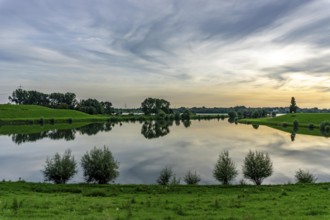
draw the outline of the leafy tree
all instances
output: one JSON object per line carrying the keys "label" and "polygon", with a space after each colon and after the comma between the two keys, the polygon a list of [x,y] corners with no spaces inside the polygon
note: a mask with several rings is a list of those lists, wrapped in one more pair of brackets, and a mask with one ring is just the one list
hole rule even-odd
{"label": "leafy tree", "polygon": [[27,91],[20,88],[18,89],[16,89],[12,94],[12,95],[11,97],[10,95],[8,99],[12,102],[13,102],[17,104],[26,104],[26,101],[28,97],[28,93]]}
{"label": "leafy tree", "polygon": [[312,174],[308,171],[306,171],[299,169],[295,174],[295,178],[297,183],[315,183],[317,180],[317,178]]}
{"label": "leafy tree", "polygon": [[289,112],[292,113],[296,113],[298,108],[298,105],[297,107],[295,99],[293,96],[291,99],[291,104],[289,108]]}
{"label": "leafy tree", "polygon": [[170,128],[169,130],[170,122],[161,120],[162,121],[157,120],[159,121],[151,121],[145,122],[142,126],[141,130],[141,134],[143,134],[145,138],[150,139],[161,137],[166,135],[170,133]]}
{"label": "leafy tree", "polygon": [[229,112],[228,113],[229,119],[234,119],[238,117],[237,113],[235,111],[231,111]]}
{"label": "leafy tree", "polygon": [[184,182],[189,185],[194,185],[199,184],[197,183],[201,181],[201,180],[200,176],[196,173],[196,170],[193,174],[193,172],[189,170],[187,174],[186,174],[184,178]]}
{"label": "leafy tree", "polygon": [[157,179],[157,183],[160,185],[169,185],[170,181],[174,174],[173,173],[172,169],[168,167],[165,167],[165,168],[161,170],[159,177]]}
{"label": "leafy tree", "polygon": [[91,114],[102,114],[104,113],[104,109],[102,105],[98,100],[94,99],[88,99],[86,100],[81,100],[79,104],[78,110],[79,110],[86,113]]}
{"label": "leafy tree", "polygon": [[113,180],[117,177],[118,177],[119,173],[117,170],[119,167],[119,163],[114,159],[112,154],[110,150],[105,146],[104,145],[103,149],[99,149],[95,147],[89,152],[86,152],[83,156],[81,160],[81,165],[84,171],[84,175],[85,179],[88,183],[93,182],[100,184],[105,184]]}
{"label": "leafy tree", "polygon": [[46,164],[44,170],[42,171],[44,175],[45,179],[45,181],[52,181],[57,184],[64,184],[77,173],[77,165],[75,161],[73,156],[71,156],[71,150],[66,150],[62,157],[57,153],[51,158],[47,158],[46,160]]}
{"label": "leafy tree", "polygon": [[182,121],[186,120],[190,120],[190,116],[192,113],[189,109],[185,109],[181,116]]}
{"label": "leafy tree", "polygon": [[261,184],[265,178],[271,176],[273,171],[272,164],[272,163],[268,154],[256,151],[255,152],[249,151],[249,152],[245,158],[243,168],[243,173],[245,178],[249,179],[255,183],[257,185],[261,185]]}
{"label": "leafy tree", "polygon": [[169,114],[173,111],[170,108],[170,103],[167,101],[163,99],[151,98],[146,98],[141,104],[141,108],[144,114],[147,115],[154,114],[158,114],[161,109],[165,114]]}
{"label": "leafy tree", "polygon": [[213,176],[219,181],[225,185],[228,185],[238,174],[235,164],[229,156],[229,155],[228,151],[223,151],[219,156],[217,162],[213,171]]}
{"label": "leafy tree", "polygon": [[106,102],[101,102],[101,104],[104,110],[104,114],[106,114],[111,115],[113,112],[112,103],[108,101],[104,101]]}

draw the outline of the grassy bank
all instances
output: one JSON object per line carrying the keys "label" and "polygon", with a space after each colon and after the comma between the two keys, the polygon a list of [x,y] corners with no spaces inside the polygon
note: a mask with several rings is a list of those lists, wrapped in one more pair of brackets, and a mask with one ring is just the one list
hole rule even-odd
{"label": "grassy bank", "polygon": [[263,125],[281,125],[285,124],[289,126],[293,125],[294,120],[297,120],[299,123],[299,127],[307,127],[311,124],[315,125],[313,126],[317,128],[318,128],[321,122],[326,121],[330,121],[330,113],[298,113],[294,114],[288,114],[276,117],[270,118],[247,119],[240,119],[239,122],[242,123],[258,124]]}
{"label": "grassy bank", "polygon": [[330,183],[304,185],[243,186],[180,186],[163,187],[156,185],[88,185],[84,184],[60,185],[44,184],[40,183],[4,182],[0,184],[1,201],[0,206],[0,213],[1,219],[330,219],[330,206],[328,202],[330,194]]}
{"label": "grassy bank", "polygon": [[5,104],[0,106],[0,124],[32,124],[37,123],[41,124],[48,123],[52,124],[53,123],[60,123],[78,121],[92,121],[103,120],[107,117],[101,116],[96,116],[73,110],[59,109],[53,109],[41,106],[31,105],[15,105]]}

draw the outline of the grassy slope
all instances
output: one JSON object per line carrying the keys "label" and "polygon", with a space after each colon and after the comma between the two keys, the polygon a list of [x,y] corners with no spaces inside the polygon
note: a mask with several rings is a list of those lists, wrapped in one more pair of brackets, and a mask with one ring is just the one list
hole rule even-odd
{"label": "grassy slope", "polygon": [[330,114],[328,113],[297,113],[295,114],[289,114],[276,117],[272,118],[249,119],[243,119],[239,120],[239,122],[246,123],[253,123],[269,125],[280,125],[283,123],[287,123],[288,125],[292,125],[294,120],[296,119],[299,123],[300,126],[308,126],[311,122],[316,127],[318,127],[321,122],[326,121],[330,121]]}
{"label": "grassy slope", "polygon": [[0,193],[1,197],[0,210],[1,219],[303,219],[330,219],[329,191],[330,183],[303,185],[250,186],[178,186],[164,187],[153,185],[88,185],[84,184],[78,185],[56,185],[36,183],[11,183],[5,182],[0,184]]}
{"label": "grassy slope", "polygon": [[86,119],[97,118],[101,116],[92,116],[79,111],[71,110],[57,109],[53,109],[45,107],[33,105],[15,105],[3,104],[1,105],[0,106],[0,120],[27,120],[44,118],[45,119],[66,119],[70,118],[75,119]]}

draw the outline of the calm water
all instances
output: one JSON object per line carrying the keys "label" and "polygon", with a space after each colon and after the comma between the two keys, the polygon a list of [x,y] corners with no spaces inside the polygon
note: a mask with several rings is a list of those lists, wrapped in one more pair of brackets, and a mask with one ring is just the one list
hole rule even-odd
{"label": "calm water", "polygon": [[[26,181],[43,182],[42,170],[47,156],[51,156],[58,152],[62,154],[66,149],[70,149],[78,162],[81,156],[95,146],[101,147],[105,145],[110,148],[114,156],[120,163],[120,175],[115,182],[126,184],[154,183],[161,169],[167,166],[171,166],[177,177],[183,177],[188,170],[196,170],[202,179],[202,184],[217,184],[212,175],[212,170],[220,152],[227,150],[236,163],[240,173],[235,181],[242,179],[241,169],[244,158],[249,150],[255,150],[268,152],[273,162],[274,174],[265,180],[263,184],[274,184],[292,182],[295,171],[299,169],[307,169],[318,177],[318,182],[330,181],[330,138],[301,135],[296,135],[295,142],[291,141],[290,134],[263,126],[255,129],[250,125],[237,125],[222,121],[213,120],[209,121],[192,121],[189,127],[174,124],[168,127],[157,127],[157,132],[153,131],[154,125],[143,125],[139,123],[123,123],[122,126],[117,125],[112,128],[106,128],[100,131],[94,127],[85,128],[74,132],[59,132],[52,134],[45,134],[30,138],[35,142],[28,141],[24,142],[24,136],[17,135],[13,136],[0,135],[0,179],[16,181],[20,177]],[[79,167],[78,173],[71,182],[83,182],[82,171]]]}

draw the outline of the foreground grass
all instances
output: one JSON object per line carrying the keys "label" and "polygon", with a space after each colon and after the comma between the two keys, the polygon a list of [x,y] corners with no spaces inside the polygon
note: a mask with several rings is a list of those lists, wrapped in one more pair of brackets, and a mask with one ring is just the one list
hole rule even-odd
{"label": "foreground grass", "polygon": [[40,183],[4,182],[0,184],[0,213],[1,219],[330,219],[330,206],[329,202],[330,194],[330,183],[303,185],[248,186],[185,186],[181,185],[177,186],[165,187],[154,185],[89,185],[83,184],[61,185],[44,184]]}

